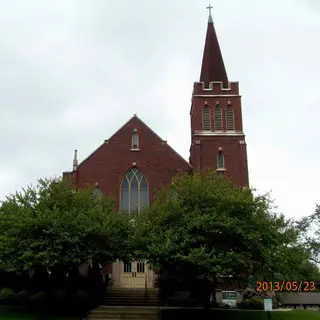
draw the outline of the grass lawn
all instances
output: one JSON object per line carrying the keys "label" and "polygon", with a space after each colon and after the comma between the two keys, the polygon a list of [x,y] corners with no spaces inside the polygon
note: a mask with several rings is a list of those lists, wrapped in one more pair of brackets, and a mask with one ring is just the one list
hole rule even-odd
{"label": "grass lawn", "polygon": [[[204,316],[201,310],[180,310],[166,310],[162,315],[163,320],[192,320],[196,319],[200,320],[203,319],[226,320],[267,320],[267,313],[263,311],[254,311],[232,310],[212,310],[212,316],[209,318]],[[0,319],[3,320],[79,320],[79,318],[73,317],[75,318],[60,317],[50,318],[50,317],[35,313],[19,307],[12,307],[0,306]],[[271,314],[271,320],[320,320],[320,312],[316,311],[308,311],[295,311],[273,312]]]}
{"label": "grass lawn", "polygon": [[[320,312],[316,311],[310,311],[304,310],[306,311],[285,311],[281,312],[276,311],[271,313],[271,319],[269,320],[320,320]],[[239,319],[254,320],[267,320],[267,313],[265,312],[251,312],[252,314],[249,312],[244,313]],[[238,318],[233,318],[236,319]]]}
{"label": "grass lawn", "polygon": [[28,308],[14,307],[0,306],[0,319],[3,320],[50,320],[79,320],[80,318],[55,317],[51,318],[48,316],[42,315],[41,313],[37,313],[29,310],[26,309]]}
{"label": "grass lawn", "polygon": [[[192,310],[167,310],[162,313],[162,320],[192,320],[196,319],[201,320],[201,319],[224,320],[268,320],[266,311],[256,311],[234,310],[212,310],[209,317],[203,313],[196,310]],[[271,312],[271,320],[320,320],[320,311],[313,311],[303,310],[301,311],[279,311]]]}

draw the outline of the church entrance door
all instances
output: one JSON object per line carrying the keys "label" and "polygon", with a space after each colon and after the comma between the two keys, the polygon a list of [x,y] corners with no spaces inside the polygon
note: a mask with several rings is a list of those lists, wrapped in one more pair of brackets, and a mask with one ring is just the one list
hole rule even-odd
{"label": "church entrance door", "polygon": [[144,288],[147,284],[146,285],[147,277],[147,271],[146,264],[144,260],[135,260],[133,261],[124,263],[121,263],[121,286],[125,288]]}

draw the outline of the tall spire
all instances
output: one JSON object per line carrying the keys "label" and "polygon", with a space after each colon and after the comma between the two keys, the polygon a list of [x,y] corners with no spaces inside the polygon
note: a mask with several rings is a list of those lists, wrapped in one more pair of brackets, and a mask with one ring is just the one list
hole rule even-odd
{"label": "tall spire", "polygon": [[200,78],[200,82],[204,82],[206,87],[213,81],[219,81],[223,82],[224,86],[228,86],[228,79],[221,52],[217,36],[215,30],[211,12],[212,6],[210,5],[206,8],[209,10],[209,14],[207,30],[201,70]]}

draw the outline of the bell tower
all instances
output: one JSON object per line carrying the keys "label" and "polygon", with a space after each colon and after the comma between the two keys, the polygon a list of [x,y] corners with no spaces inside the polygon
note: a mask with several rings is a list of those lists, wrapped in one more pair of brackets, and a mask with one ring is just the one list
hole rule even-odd
{"label": "bell tower", "polygon": [[235,185],[239,186],[248,187],[249,181],[248,176],[247,155],[245,137],[243,130],[241,103],[241,97],[239,93],[239,82],[229,82],[211,13],[212,8],[209,4],[209,16],[201,69],[199,82],[195,82],[193,88],[191,108],[190,112],[191,124],[191,133],[190,164],[196,168],[213,170],[230,178]]}

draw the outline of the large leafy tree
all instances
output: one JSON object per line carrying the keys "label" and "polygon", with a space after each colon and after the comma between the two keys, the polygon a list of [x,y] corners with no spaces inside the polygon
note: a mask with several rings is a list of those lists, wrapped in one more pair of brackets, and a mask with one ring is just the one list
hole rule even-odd
{"label": "large leafy tree", "polygon": [[211,284],[221,277],[248,274],[247,280],[253,282],[264,279],[289,278],[301,262],[301,258],[306,259],[308,255],[297,241],[300,232],[294,225],[292,221],[286,220],[283,215],[278,215],[272,212],[272,203],[267,196],[254,196],[251,190],[234,187],[230,181],[213,173],[204,174],[197,172],[191,175],[182,173],[177,176],[169,188],[159,193],[156,202],[149,211],[137,218],[136,231],[137,255],[143,255],[157,271],[177,279],[178,278],[200,279]]}
{"label": "large leafy tree", "polygon": [[101,262],[111,262],[118,258],[124,258],[126,254],[127,242],[130,226],[126,218],[117,214],[113,210],[113,200],[107,197],[99,199],[93,195],[91,188],[75,191],[67,180],[55,179],[40,180],[36,186],[31,186],[13,195],[8,196],[0,208],[0,269],[12,272],[18,272],[38,268],[61,271],[65,274],[72,268],[90,259]]}
{"label": "large leafy tree", "polygon": [[314,213],[306,217],[304,217],[297,222],[297,226],[301,231],[301,239],[310,252],[312,261],[320,266],[320,205],[316,205],[316,209],[315,209]]}

